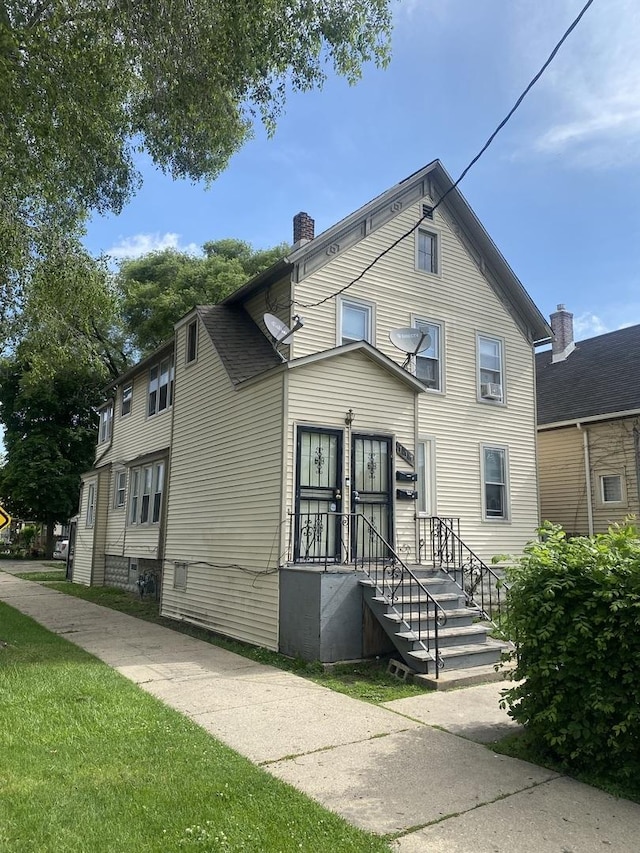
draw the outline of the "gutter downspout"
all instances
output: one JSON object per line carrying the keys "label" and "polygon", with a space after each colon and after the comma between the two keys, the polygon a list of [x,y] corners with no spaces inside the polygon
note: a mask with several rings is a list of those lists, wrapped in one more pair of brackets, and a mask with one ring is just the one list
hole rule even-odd
{"label": "gutter downspout", "polygon": [[590,537],[594,535],[593,515],[592,496],[589,447],[588,432],[583,427],[581,422],[577,422],[575,426],[582,432],[583,438],[584,459],[587,503],[588,531]]}

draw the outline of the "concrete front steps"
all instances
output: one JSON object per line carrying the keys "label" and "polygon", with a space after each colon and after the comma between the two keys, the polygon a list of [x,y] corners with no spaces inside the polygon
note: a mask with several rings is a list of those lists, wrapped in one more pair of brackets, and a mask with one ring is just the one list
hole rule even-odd
{"label": "concrete front steps", "polygon": [[[436,665],[434,643],[434,607],[430,606],[427,613],[427,595],[417,591],[415,583],[408,581],[393,585],[393,602],[390,586],[377,587],[372,579],[365,577],[360,580],[363,591],[363,597],[393,643],[405,664],[420,676],[449,685],[491,680],[496,678],[495,664],[499,662],[503,653],[509,649],[508,644],[488,637],[492,627],[482,622],[478,609],[465,606],[465,597],[461,588],[442,571],[414,570],[421,583],[441,609],[440,614],[446,621],[438,626],[438,652],[440,665],[436,676]],[[424,638],[427,631],[430,640]]]}

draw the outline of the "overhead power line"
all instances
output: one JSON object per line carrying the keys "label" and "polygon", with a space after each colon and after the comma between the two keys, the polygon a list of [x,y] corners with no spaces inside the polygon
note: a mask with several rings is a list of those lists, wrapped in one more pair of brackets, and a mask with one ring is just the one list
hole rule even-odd
{"label": "overhead power line", "polygon": [[[470,170],[478,161],[488,149],[496,137],[509,121],[517,110],[526,96],[542,76],[553,60],[566,40],[595,0],[588,0],[557,43],[540,69],[531,80],[518,98],[509,112],[492,133],[480,150],[463,170],[457,179],[434,204],[429,213],[429,218],[444,200],[461,182]],[[294,303],[303,308],[317,307],[340,295],[362,279],[376,264],[399,244],[417,230],[427,216],[423,215],[414,226],[405,232],[379,254],[353,279],[336,291],[316,302],[304,304],[295,299]]]}

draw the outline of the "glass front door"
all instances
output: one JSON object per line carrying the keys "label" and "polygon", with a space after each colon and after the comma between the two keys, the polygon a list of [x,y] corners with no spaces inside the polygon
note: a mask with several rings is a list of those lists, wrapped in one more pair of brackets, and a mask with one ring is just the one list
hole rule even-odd
{"label": "glass front door", "polygon": [[299,427],[297,438],[297,454],[296,515],[294,557],[295,561],[340,561],[341,540],[339,535],[342,509],[342,475],[343,437],[341,431]]}

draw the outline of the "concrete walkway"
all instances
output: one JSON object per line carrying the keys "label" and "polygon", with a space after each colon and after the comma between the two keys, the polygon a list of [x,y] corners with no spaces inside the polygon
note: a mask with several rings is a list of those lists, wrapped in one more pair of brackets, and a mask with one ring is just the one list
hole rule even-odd
{"label": "concrete walkway", "polygon": [[364,829],[398,836],[391,846],[400,853],[555,853],[632,853],[640,848],[640,805],[620,800],[545,769],[491,752],[479,742],[499,736],[513,724],[497,706],[500,684],[466,688],[450,693],[434,693],[374,706],[334,692],[292,674],[261,665],[201,641],[49,589],[0,571],[0,599],[100,658],[153,695],[183,713],[232,748]]}

